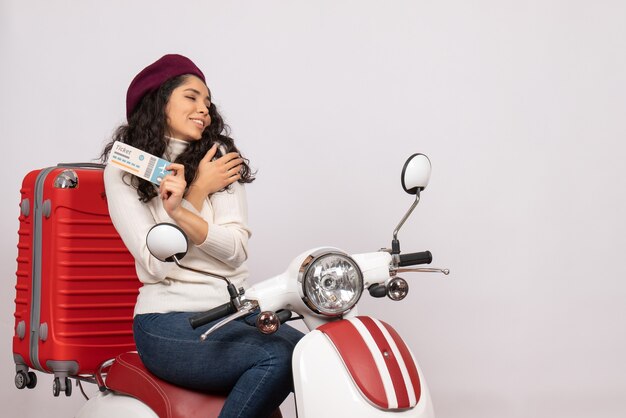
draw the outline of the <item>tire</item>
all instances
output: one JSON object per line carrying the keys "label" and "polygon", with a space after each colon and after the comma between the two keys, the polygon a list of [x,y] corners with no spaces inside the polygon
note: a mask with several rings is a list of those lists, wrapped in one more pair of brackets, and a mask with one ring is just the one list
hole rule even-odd
{"label": "tire", "polygon": [[54,378],[53,387],[53,393],[54,397],[58,397],[60,394],[60,381],[58,377],[56,377]]}
{"label": "tire", "polygon": [[27,374],[23,371],[18,371],[15,376],[14,383],[15,381],[15,386],[19,389],[23,389],[27,386],[28,382],[28,378]]}
{"label": "tire", "polygon": [[72,383],[69,377],[66,377],[65,380],[66,387],[65,389],[65,393],[66,397],[67,397],[71,396],[72,392]]}
{"label": "tire", "polygon": [[27,388],[32,389],[36,387],[37,381],[37,377],[35,373],[33,372],[28,372],[28,382],[26,386]]}

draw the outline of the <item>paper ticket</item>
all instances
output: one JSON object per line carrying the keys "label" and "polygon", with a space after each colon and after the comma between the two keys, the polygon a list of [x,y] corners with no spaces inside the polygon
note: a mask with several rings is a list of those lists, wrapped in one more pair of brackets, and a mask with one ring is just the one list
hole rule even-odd
{"label": "paper ticket", "polygon": [[123,143],[117,140],[113,145],[107,161],[108,164],[112,164],[121,169],[153,183],[159,185],[162,180],[166,175],[172,172],[164,169],[171,164],[166,160],[149,154],[139,149]]}

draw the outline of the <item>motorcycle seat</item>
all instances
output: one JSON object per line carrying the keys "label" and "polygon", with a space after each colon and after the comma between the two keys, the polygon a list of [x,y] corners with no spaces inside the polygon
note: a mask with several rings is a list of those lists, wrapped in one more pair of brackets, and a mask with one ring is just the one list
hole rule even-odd
{"label": "motorcycle seat", "polygon": [[106,386],[112,390],[138,399],[146,404],[161,418],[191,418],[213,416],[218,417],[227,395],[211,394],[194,391],[171,384],[155,376],[147,370],[136,352],[128,352],[119,355],[108,371],[106,379]]}
{"label": "motorcycle seat", "polygon": [[[108,370],[106,378],[106,387],[116,392],[136,398],[146,404],[161,418],[195,418],[218,417],[228,394],[207,393],[195,391],[177,386],[159,378],[147,370],[143,364],[137,352],[127,352],[118,355]],[[271,418],[283,418],[279,408],[272,413]]]}

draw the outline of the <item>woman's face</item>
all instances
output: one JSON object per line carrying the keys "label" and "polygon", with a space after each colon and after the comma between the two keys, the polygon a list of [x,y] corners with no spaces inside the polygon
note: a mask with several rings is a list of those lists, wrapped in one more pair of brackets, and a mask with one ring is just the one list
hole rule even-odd
{"label": "woman's face", "polygon": [[187,141],[194,141],[200,139],[205,128],[209,126],[211,122],[209,114],[210,98],[208,89],[202,80],[194,76],[187,76],[181,85],[175,88],[171,94],[165,109],[166,121],[166,134],[171,137]]}

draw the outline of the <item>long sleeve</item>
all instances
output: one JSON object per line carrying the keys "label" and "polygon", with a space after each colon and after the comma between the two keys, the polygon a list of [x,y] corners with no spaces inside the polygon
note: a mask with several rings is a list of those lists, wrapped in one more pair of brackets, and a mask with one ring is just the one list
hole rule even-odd
{"label": "long sleeve", "polygon": [[203,243],[198,246],[200,250],[234,268],[239,267],[248,258],[248,240],[251,234],[247,224],[247,200],[244,186],[236,181],[230,189],[213,194],[203,206],[201,214],[209,223],[209,228],[207,237]]}
{"label": "long sleeve", "polygon": [[104,172],[104,179],[109,211],[112,222],[127,248],[136,261],[137,271],[140,280],[145,283],[155,283],[164,279],[173,267],[173,263],[165,263],[158,260],[149,253],[146,244],[146,235],[150,229],[156,222],[148,206],[140,201],[135,188],[125,183],[124,180],[130,181],[130,175],[126,175],[126,179],[123,178],[124,173],[115,167],[107,166]]}

